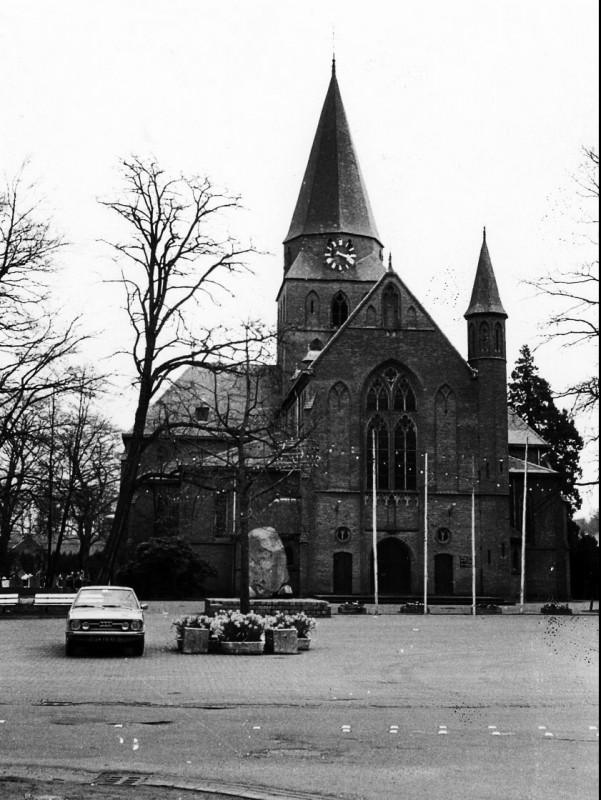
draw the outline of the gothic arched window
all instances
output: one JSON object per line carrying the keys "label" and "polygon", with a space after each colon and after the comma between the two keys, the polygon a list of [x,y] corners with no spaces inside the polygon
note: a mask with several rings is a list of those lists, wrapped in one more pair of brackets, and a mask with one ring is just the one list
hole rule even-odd
{"label": "gothic arched window", "polygon": [[476,354],[476,330],[474,324],[469,324],[469,357],[474,357]]}
{"label": "gothic arched window", "polygon": [[366,485],[371,487],[373,480],[374,450],[375,448],[376,488],[382,491],[409,491],[417,489],[417,426],[414,418],[417,411],[417,401],[415,392],[408,377],[396,366],[390,365],[382,370],[371,379],[364,396],[364,409],[367,417],[366,438]]}
{"label": "gothic arched window", "polygon": [[395,287],[390,283],[384,291],[382,298],[383,324],[385,328],[395,329],[400,327],[400,300],[399,295]]}
{"label": "gothic arched window", "polygon": [[348,319],[349,313],[349,305],[346,296],[341,292],[337,292],[333,298],[331,308],[332,325],[335,327],[339,327]]}
{"label": "gothic arched window", "polygon": [[396,423],[394,431],[394,486],[398,489],[415,490],[417,486],[417,440],[415,423],[407,415],[403,415]]}
{"label": "gothic arched window", "polygon": [[503,329],[501,323],[496,323],[495,328],[495,352],[498,354],[503,354],[504,349],[503,344]]}
{"label": "gothic arched window", "polygon": [[480,353],[486,356],[489,352],[490,342],[490,330],[489,326],[487,322],[482,322],[480,326]]}
{"label": "gothic arched window", "polygon": [[312,291],[307,294],[305,305],[305,312],[306,324],[310,327],[316,325],[319,317],[319,298],[316,292]]}

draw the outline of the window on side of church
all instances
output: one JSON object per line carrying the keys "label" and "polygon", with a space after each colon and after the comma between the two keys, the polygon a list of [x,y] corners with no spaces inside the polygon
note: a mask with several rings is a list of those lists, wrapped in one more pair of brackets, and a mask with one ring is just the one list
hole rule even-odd
{"label": "window on side of church", "polygon": [[339,327],[348,319],[349,313],[349,306],[348,301],[343,292],[337,292],[332,299],[331,311],[332,327]]}

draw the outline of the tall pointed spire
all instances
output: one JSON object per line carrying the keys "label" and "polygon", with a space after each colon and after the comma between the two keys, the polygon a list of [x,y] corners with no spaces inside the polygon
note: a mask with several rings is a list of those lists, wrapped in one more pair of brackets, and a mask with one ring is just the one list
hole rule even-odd
{"label": "tall pointed spire", "polygon": [[488,313],[500,314],[507,317],[501,301],[486,240],[486,228],[483,228],[483,239],[470,304],[464,316],[467,317],[473,314]]}
{"label": "tall pointed spire", "polygon": [[379,242],[379,237],[352,140],[336,77],[335,56],[332,61],[332,75],[291,224],[285,242],[305,234],[342,233],[370,237]]}

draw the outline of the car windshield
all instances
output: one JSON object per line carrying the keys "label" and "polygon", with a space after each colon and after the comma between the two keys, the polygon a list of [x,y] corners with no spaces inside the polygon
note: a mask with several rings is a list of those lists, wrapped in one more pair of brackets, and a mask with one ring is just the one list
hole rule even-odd
{"label": "car windshield", "polygon": [[137,608],[136,600],[132,591],[121,589],[110,589],[94,590],[93,589],[81,591],[74,604],[74,607],[89,607],[93,608],[122,607],[133,609]]}

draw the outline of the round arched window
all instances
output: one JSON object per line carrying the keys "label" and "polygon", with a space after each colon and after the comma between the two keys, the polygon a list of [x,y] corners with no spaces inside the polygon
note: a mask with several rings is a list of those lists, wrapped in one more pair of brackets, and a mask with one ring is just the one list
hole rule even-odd
{"label": "round arched window", "polygon": [[336,537],[337,541],[343,543],[349,541],[351,534],[349,527],[341,526],[336,529]]}
{"label": "round arched window", "polygon": [[445,527],[442,527],[437,530],[436,535],[436,541],[440,544],[448,544],[451,539],[451,533],[449,529]]}

